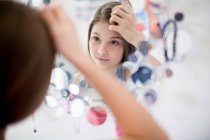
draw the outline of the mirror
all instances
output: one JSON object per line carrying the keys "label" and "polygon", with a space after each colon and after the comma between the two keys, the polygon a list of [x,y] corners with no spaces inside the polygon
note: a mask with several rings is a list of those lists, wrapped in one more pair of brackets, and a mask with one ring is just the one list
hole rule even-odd
{"label": "mirror", "polygon": [[[94,92],[88,83],[85,78],[77,74],[77,70],[74,69],[62,56],[58,56],[56,62],[55,67],[52,72],[51,82],[55,89],[53,95],[49,87],[49,94],[46,99],[45,104],[52,110],[49,110],[56,113],[52,114],[56,117],[60,117],[59,119],[65,118],[65,113],[66,111],[73,123],[68,125],[73,125],[73,129],[77,131],[78,136],[82,135],[82,129],[88,127],[85,134],[86,136],[89,130],[94,135],[96,132],[108,127],[107,132],[112,132],[112,135],[106,136],[103,133],[98,139],[114,138],[118,137],[120,132],[120,128],[116,124],[114,119],[108,108],[98,94]],[[98,1],[86,0],[75,0],[73,9],[76,11],[71,11],[73,16],[77,24],[79,35],[82,39],[83,48],[87,48],[87,41],[83,38],[87,38],[87,32],[90,20],[96,10],[103,4],[112,1],[110,0],[102,0]],[[151,37],[150,28],[150,20],[146,10],[146,0],[138,1],[140,0],[131,0],[130,3],[132,5],[137,22],[136,28],[138,32],[143,32],[146,41],[149,42]],[[137,81],[139,76],[144,78],[140,78],[140,82],[144,84],[151,79],[152,71],[153,70],[145,66],[140,68],[137,74],[133,76],[134,81]],[[145,95],[147,101],[153,100],[153,96],[149,95]],[[95,135],[90,137],[90,139],[96,139]],[[108,131],[110,126],[114,129]],[[50,101],[49,97],[53,98]],[[101,105],[96,105],[97,102]],[[61,107],[63,109],[61,112]],[[66,11],[70,11],[69,9]],[[55,104],[55,100],[57,101]],[[99,134],[103,132],[101,131]]]}
{"label": "mirror", "polygon": [[[63,96],[68,103],[70,99],[70,95],[72,95],[75,99],[79,98],[88,106],[83,96],[86,91],[87,88],[90,88],[89,84],[85,81],[84,77],[74,80],[77,74],[77,70],[71,70],[72,66],[67,62],[64,60],[66,59],[61,57],[63,56],[58,56],[56,61],[55,63],[56,67],[53,69],[52,74],[51,83],[55,84],[56,92],[58,95],[59,93],[61,97]],[[87,32],[90,20],[93,15],[93,14],[102,4],[110,2],[112,0],[102,0],[98,1],[84,0],[85,1],[78,0],[74,0],[75,7],[72,9],[76,9],[73,13],[73,17],[76,17],[75,20],[78,24],[77,25],[79,31],[77,31],[84,34],[79,34],[83,39],[83,43],[81,44],[87,44],[86,39],[84,42],[84,38],[87,38]],[[150,21],[148,13],[146,10],[147,2],[146,0],[131,0],[127,2],[132,6],[134,14],[135,17],[137,21],[136,25],[136,29],[138,32],[142,32],[144,33],[146,42],[150,42],[149,41],[151,37],[150,28]],[[138,79],[143,85],[147,81],[151,79],[152,71],[152,69],[148,67],[144,66],[138,70],[138,71],[132,78],[134,85]],[[79,94],[74,94],[76,89]],[[65,97],[61,94],[69,95]],[[87,48],[87,45],[84,45],[85,48]],[[66,92],[63,92],[64,88]],[[71,87],[74,86],[72,90]],[[57,2],[59,1],[55,1],[53,2]],[[143,75],[143,79],[142,81],[142,77]]]}
{"label": "mirror", "polygon": [[[93,98],[101,96],[92,92],[94,92],[84,77],[77,73],[77,71],[61,56],[57,56],[56,66],[52,72],[52,78],[51,82],[55,87],[56,90],[54,95],[50,94],[47,97],[46,102],[47,106],[54,105],[55,101],[51,103],[51,100],[48,99],[50,95],[54,98],[51,99],[57,100],[57,106],[53,108],[56,113],[58,109],[64,108],[61,112],[65,111],[70,114],[70,118],[73,118],[73,126],[76,122],[77,135],[82,135],[82,128],[85,127],[84,124],[90,127],[87,131],[95,130],[96,126],[98,130],[102,129],[107,126],[117,127],[111,113],[106,111],[108,108],[105,104],[102,99],[97,100]],[[147,106],[151,106],[156,104],[158,97],[159,92],[156,88],[157,81],[161,82],[163,75],[162,71],[160,72],[153,66],[148,62],[148,56],[143,56],[136,50],[134,57],[142,57],[142,60],[139,62],[140,66],[136,65],[133,61],[128,61],[130,67],[137,68],[136,72],[127,80],[128,84],[128,89],[135,92],[136,98],[143,101]],[[151,40],[158,39],[162,38],[162,29],[157,24],[158,20],[155,14],[152,10],[151,5],[155,5],[157,3],[151,3],[147,0],[129,0],[130,3],[133,9],[135,17],[137,22],[136,27],[137,32],[142,32],[145,36],[145,46],[147,47]],[[87,38],[87,32],[90,20],[94,13],[101,5],[112,0],[102,0],[98,1],[86,0],[75,0],[74,2],[75,6],[71,12],[76,21],[79,35],[82,39],[83,48],[87,48],[87,41],[83,38]],[[115,128],[112,132],[111,138],[115,138],[119,136],[120,128],[118,128],[116,132]],[[99,102],[103,105],[103,107],[92,104]],[[66,116],[64,113],[61,115],[56,115],[62,117]],[[85,121],[81,125],[79,119]],[[139,97],[141,92],[143,95],[142,99]],[[99,138],[107,138],[103,134],[103,136]],[[159,14],[156,8],[155,12]],[[167,75],[169,70],[167,70],[166,75]],[[110,121],[109,117],[113,118]],[[157,69],[161,66],[158,66]],[[93,138],[94,136],[90,137]]]}

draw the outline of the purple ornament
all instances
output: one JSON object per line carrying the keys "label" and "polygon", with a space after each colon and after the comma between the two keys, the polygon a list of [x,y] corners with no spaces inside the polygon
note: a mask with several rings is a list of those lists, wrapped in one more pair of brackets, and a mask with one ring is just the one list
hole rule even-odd
{"label": "purple ornament", "polygon": [[146,102],[146,103],[150,105],[155,103],[157,99],[157,95],[156,91],[152,89],[148,89],[145,93],[144,98]]}

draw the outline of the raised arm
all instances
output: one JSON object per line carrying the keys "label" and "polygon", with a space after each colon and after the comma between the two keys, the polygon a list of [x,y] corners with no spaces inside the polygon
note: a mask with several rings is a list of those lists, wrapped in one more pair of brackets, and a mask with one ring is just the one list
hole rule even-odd
{"label": "raised arm", "polygon": [[120,126],[123,131],[125,139],[130,138],[132,139],[135,138],[139,140],[142,139],[147,140],[164,140],[168,138],[164,132],[153,119],[144,109],[132,96],[127,90],[122,87],[120,83],[119,83],[108,74],[101,70],[96,67],[87,55],[83,51],[80,46],[79,40],[78,40],[75,29],[72,22],[69,18],[65,13],[61,7],[57,6],[51,6],[46,8],[42,11],[42,15],[49,27],[53,37],[58,50],[76,67],[81,71],[86,78],[91,84],[101,95],[109,107],[116,118]]}
{"label": "raised arm", "polygon": [[117,32],[126,40],[131,44],[137,48],[139,48],[141,43],[144,39],[145,37],[143,33],[138,31],[137,30],[136,28],[137,22],[132,8],[128,2],[128,1],[125,0],[122,5],[118,5],[113,8],[112,11],[110,20],[109,20],[111,24],[109,27],[110,30]]}
{"label": "raised arm", "polygon": [[[115,6],[112,11],[110,21],[111,25],[109,27],[110,30],[117,32],[127,41],[138,49],[140,49],[142,41],[144,41],[145,37],[143,33],[144,32],[141,32],[137,31],[136,26],[137,24],[135,16],[132,8],[130,5],[128,0],[123,0],[123,3],[124,4]],[[149,52],[152,48],[151,44],[148,44],[147,49],[149,61],[154,67],[157,67],[161,65],[161,63],[154,57],[150,54],[149,53]],[[132,73],[129,73],[128,76],[129,78]]]}

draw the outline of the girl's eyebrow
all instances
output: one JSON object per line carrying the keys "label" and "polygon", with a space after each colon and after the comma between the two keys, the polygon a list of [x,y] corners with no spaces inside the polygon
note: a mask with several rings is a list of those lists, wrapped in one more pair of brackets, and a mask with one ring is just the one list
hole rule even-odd
{"label": "girl's eyebrow", "polygon": [[115,37],[111,37],[111,39],[116,39],[125,40],[123,38],[118,36],[113,36]]}
{"label": "girl's eyebrow", "polygon": [[96,32],[92,32],[91,34],[95,34],[99,36],[100,36],[100,34]]}
{"label": "girl's eyebrow", "polygon": [[[124,40],[122,37],[116,36],[114,36],[109,39],[117,39]],[[92,32],[91,35],[93,34],[94,36],[94,34],[98,36],[100,36],[100,34],[96,32]]]}

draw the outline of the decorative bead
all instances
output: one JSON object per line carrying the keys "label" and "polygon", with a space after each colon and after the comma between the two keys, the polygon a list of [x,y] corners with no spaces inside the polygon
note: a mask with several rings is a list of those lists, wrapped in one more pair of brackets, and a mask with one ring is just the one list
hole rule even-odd
{"label": "decorative bead", "polygon": [[150,105],[155,103],[157,99],[157,95],[156,91],[152,89],[148,89],[145,93],[144,98],[146,102],[146,103]]}
{"label": "decorative bead", "polygon": [[82,100],[80,99],[74,99],[71,103],[71,108],[70,106],[71,110],[71,115],[74,117],[79,117],[83,114],[84,110],[84,104]]}
{"label": "decorative bead", "polygon": [[79,84],[79,87],[84,89],[87,88],[88,88],[88,84],[85,80],[81,80]]}
{"label": "decorative bead", "polygon": [[71,94],[76,95],[78,95],[80,91],[79,88],[76,84],[70,84],[69,86],[69,90]]}
{"label": "decorative bead", "polygon": [[165,72],[167,77],[172,77],[173,73],[173,72],[170,68],[166,68]]}
{"label": "decorative bead", "polygon": [[61,93],[64,98],[67,98],[70,94],[69,90],[68,89],[65,89],[61,90]]}
{"label": "decorative bead", "polygon": [[101,125],[106,121],[107,115],[107,114],[104,108],[97,106],[95,107],[91,107],[89,110],[87,115],[88,119],[88,120],[91,124],[96,126]]}
{"label": "decorative bead", "polygon": [[175,17],[175,20],[179,22],[183,20],[184,16],[183,13],[179,12],[177,12],[174,17]]}
{"label": "decorative bead", "polygon": [[132,75],[132,79],[134,82],[135,84],[137,81],[141,81],[139,82],[144,83],[150,79],[151,79],[152,71],[151,69],[145,66],[141,66],[138,70],[137,72]]}
{"label": "decorative bead", "polygon": [[45,101],[46,105],[50,108],[54,108],[58,106],[58,100],[52,96],[49,96],[49,95],[45,97]]}

